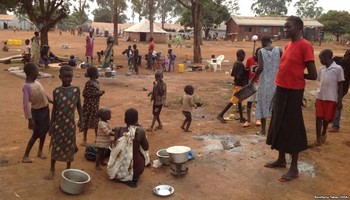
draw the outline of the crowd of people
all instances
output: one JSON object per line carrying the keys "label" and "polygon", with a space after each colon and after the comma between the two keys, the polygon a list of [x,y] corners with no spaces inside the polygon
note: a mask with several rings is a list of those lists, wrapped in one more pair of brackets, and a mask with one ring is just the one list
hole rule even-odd
{"label": "crowd of people", "polygon": [[[317,76],[313,47],[309,42],[302,37],[303,21],[298,17],[290,16],[286,21],[284,27],[286,35],[291,40],[283,50],[273,46],[271,38],[263,37],[261,41],[262,47],[257,49],[254,55],[247,60],[247,66],[243,64],[246,54],[241,48],[236,53],[237,59],[233,66],[231,76],[235,77],[231,100],[216,118],[226,124],[224,115],[234,104],[238,104],[239,120],[246,127],[250,126],[252,105],[256,100],[256,124],[261,126],[261,131],[257,134],[266,135],[266,143],[279,152],[277,159],[263,166],[270,168],[286,167],[286,153],[291,154],[292,161],[289,170],[277,180],[286,182],[297,178],[299,174],[298,165],[299,153],[310,147],[318,147],[326,141],[328,124],[334,120],[336,116],[340,118],[343,97],[349,88],[350,72],[350,50],[346,51],[344,57],[340,59],[340,66],[332,60],[333,54],[328,48],[320,52],[319,56],[322,66]],[[32,62],[26,62],[24,69],[26,79],[22,89],[23,95],[23,105],[25,116],[28,121],[28,128],[34,131],[29,141],[22,160],[23,163],[31,163],[30,152],[37,139],[39,139],[39,149],[37,157],[44,159],[43,148],[47,132],[50,136],[51,159],[51,166],[46,179],[54,179],[56,161],[66,162],[66,168],[70,168],[78,149],[76,142],[76,135],[75,112],[79,115],[79,130],[85,133],[81,145],[86,147],[88,129],[94,129],[97,150],[95,168],[100,171],[105,164],[104,154],[107,148],[112,148],[107,168],[109,178],[126,184],[131,187],[136,187],[139,179],[149,161],[148,153],[149,145],[145,130],[151,132],[163,129],[160,115],[167,98],[167,86],[163,79],[163,71],[156,68],[154,78],[152,91],[148,95],[153,105],[152,109],[153,119],[148,129],[144,129],[138,122],[138,110],[131,108],[126,110],[124,120],[126,126],[113,128],[109,123],[113,113],[107,108],[100,108],[100,99],[106,92],[100,88],[98,80],[99,76],[98,69],[92,66],[87,68],[88,79],[81,95],[80,88],[71,84],[73,79],[73,68],[67,64],[60,67],[59,74],[62,84],[53,90],[52,99],[45,91],[42,85],[36,80],[40,73],[34,58]],[[314,144],[308,145],[302,111],[302,104],[305,86],[305,79],[320,81],[320,86],[316,98],[316,140]],[[180,128],[189,133],[192,120],[192,109],[197,107],[193,100],[194,90],[193,85],[185,85],[184,90],[184,95],[182,99],[182,112],[185,118]],[[247,121],[243,116],[242,100],[236,97],[235,93],[245,86],[259,85],[255,99],[248,100],[247,109]],[[138,73],[136,61],[139,57],[137,46],[129,47],[122,53],[127,55],[129,67]],[[113,38],[108,38],[104,66],[110,67],[113,62]],[[147,60],[147,69],[153,69],[152,56],[155,47],[153,38],[150,38],[149,50]],[[87,39],[87,58],[93,45],[88,47],[93,41],[91,34]],[[34,35],[31,53],[37,51],[33,47],[39,34]],[[271,117],[268,131],[266,131],[266,120]],[[339,121],[332,128],[333,132],[336,127],[339,132]],[[51,118],[48,104],[52,103]],[[168,54],[172,55],[172,51],[168,50]],[[84,97],[83,103],[80,96]]]}
{"label": "crowd of people", "polygon": [[[256,125],[261,125],[261,129],[257,134],[266,136],[266,143],[279,152],[277,160],[266,164],[265,167],[270,168],[286,167],[286,153],[291,154],[292,161],[289,170],[278,179],[280,182],[286,182],[297,178],[299,174],[298,164],[299,153],[309,148],[318,147],[325,143],[327,136],[328,128],[328,124],[333,121],[333,127],[329,132],[339,132],[339,121],[341,113],[343,96],[348,92],[350,78],[349,49],[345,54],[343,58],[333,58],[333,53],[330,49],[326,49],[320,52],[319,57],[322,66],[318,74],[315,65],[314,51],[312,46],[308,41],[303,38],[303,21],[298,17],[290,16],[286,21],[284,28],[286,36],[291,41],[285,46],[283,53],[280,48],[272,46],[272,41],[270,37],[261,38],[262,48],[258,48],[254,56],[248,59],[245,67],[243,63],[245,56],[244,50],[240,49],[236,52],[237,59],[232,68],[231,74],[234,78],[232,97],[230,101],[224,109],[217,115],[217,119],[223,123],[226,123],[224,115],[232,105],[237,104],[239,115],[238,121],[243,124],[243,128],[250,126],[251,103],[256,100],[256,108],[255,117],[257,121]],[[308,144],[302,112],[303,99],[306,80],[317,80],[321,83],[316,96],[316,141],[312,144]],[[242,102],[234,94],[244,86],[253,86],[255,83],[258,87],[255,100],[253,96],[247,101],[247,119],[244,118],[242,112]],[[271,117],[270,124],[266,133],[266,119]],[[306,68],[307,73],[303,72]],[[335,60],[338,60],[339,66]]]}

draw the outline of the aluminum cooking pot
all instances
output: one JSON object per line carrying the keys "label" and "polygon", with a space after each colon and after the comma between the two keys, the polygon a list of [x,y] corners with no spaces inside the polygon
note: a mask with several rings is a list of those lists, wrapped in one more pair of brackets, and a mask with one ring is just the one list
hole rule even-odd
{"label": "aluminum cooking pot", "polygon": [[189,147],[185,146],[173,146],[166,149],[166,150],[169,154],[169,158],[170,162],[175,163],[184,163],[188,161],[188,153],[192,150]]}
{"label": "aluminum cooking pot", "polygon": [[77,169],[67,169],[62,172],[61,188],[62,190],[63,191],[69,194],[80,194],[84,192],[84,188],[86,184],[90,181],[90,176],[85,172],[81,170]]}

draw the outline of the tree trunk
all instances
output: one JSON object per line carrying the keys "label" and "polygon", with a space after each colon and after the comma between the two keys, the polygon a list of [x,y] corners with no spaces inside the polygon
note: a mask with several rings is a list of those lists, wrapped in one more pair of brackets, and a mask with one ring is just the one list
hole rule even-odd
{"label": "tree trunk", "polygon": [[114,37],[115,42],[114,45],[119,45],[118,40],[118,14],[116,10],[114,17],[113,22],[114,29],[113,27],[113,31]]}
{"label": "tree trunk", "polygon": [[210,28],[206,28],[205,31],[205,37],[208,41],[208,39]]}
{"label": "tree trunk", "polygon": [[338,34],[334,35],[336,36],[336,41],[339,42],[339,39],[340,35]]}
{"label": "tree trunk", "polygon": [[43,26],[41,30],[40,31],[40,50],[42,46],[45,45],[49,45],[48,40],[48,30],[46,26]]}
{"label": "tree trunk", "polygon": [[154,27],[153,28],[153,23],[154,7],[154,0],[150,0],[149,3],[149,13],[150,29],[150,33],[151,37],[153,37]]}
{"label": "tree trunk", "polygon": [[201,31],[201,23],[200,18],[201,14],[202,6],[200,3],[196,2],[194,3],[192,3],[192,8],[191,6],[193,21],[194,32],[193,45],[194,57],[193,62],[196,63],[200,63],[202,62],[201,51],[201,46],[200,48],[201,42]]}
{"label": "tree trunk", "polygon": [[118,9],[118,4],[116,0],[114,2],[113,22],[113,29],[114,41],[114,45],[119,45],[118,40],[118,20],[119,16]]}

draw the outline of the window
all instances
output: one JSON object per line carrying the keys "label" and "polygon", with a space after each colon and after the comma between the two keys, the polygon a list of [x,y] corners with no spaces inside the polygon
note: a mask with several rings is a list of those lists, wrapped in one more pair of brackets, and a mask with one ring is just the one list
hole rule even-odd
{"label": "window", "polygon": [[260,32],[266,33],[271,32],[271,27],[260,27]]}
{"label": "window", "polygon": [[252,27],[244,27],[244,32],[252,32]]}

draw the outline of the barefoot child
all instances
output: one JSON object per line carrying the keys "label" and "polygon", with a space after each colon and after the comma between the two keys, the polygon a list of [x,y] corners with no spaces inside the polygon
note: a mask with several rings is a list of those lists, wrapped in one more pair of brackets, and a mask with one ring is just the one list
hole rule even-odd
{"label": "barefoot child", "polygon": [[181,127],[185,132],[191,132],[189,129],[190,126],[192,121],[192,115],[191,117],[192,107],[198,108],[197,107],[197,106],[193,101],[193,99],[194,89],[192,85],[186,85],[184,89],[185,93],[187,93],[183,96],[182,103],[182,112],[185,116],[186,118],[183,123]]}
{"label": "barefoot child", "polygon": [[76,137],[75,112],[76,108],[80,117],[79,121],[83,122],[81,108],[80,91],[79,87],[70,85],[72,81],[73,75],[73,70],[71,66],[67,65],[62,65],[59,72],[59,77],[62,82],[62,86],[56,88],[53,92],[53,106],[51,118],[51,126],[49,131],[51,138],[51,165],[49,175],[45,178],[49,180],[54,178],[55,167],[56,161],[61,161],[66,162],[66,167],[68,170],[71,166],[71,163],[74,159],[74,155],[78,150],[76,143]]}
{"label": "barefoot child", "polygon": [[226,111],[230,109],[232,105],[238,103],[238,106],[240,118],[240,123],[244,123],[246,121],[243,117],[242,108],[242,103],[239,101],[240,100],[233,95],[248,83],[248,72],[245,67],[243,63],[243,62],[245,58],[245,51],[241,49],[240,49],[236,52],[237,60],[233,66],[231,74],[234,78],[234,84],[233,89],[232,96],[230,101],[224,109],[218,114],[217,119],[223,123],[227,123],[226,122],[223,117]]}
{"label": "barefoot child", "polygon": [[83,106],[83,113],[84,125],[83,129],[84,133],[83,132],[84,136],[82,143],[80,144],[85,147],[87,140],[87,133],[89,128],[96,130],[95,131],[95,137],[97,133],[98,123],[98,119],[96,116],[97,110],[98,112],[100,101],[100,97],[106,92],[100,89],[98,80],[97,80],[99,76],[98,69],[95,67],[90,67],[88,68],[87,69],[87,75],[89,78],[85,85],[83,92],[84,101]]}
{"label": "barefoot child", "polygon": [[28,61],[29,63],[31,59],[31,51],[30,40],[28,39],[26,39],[25,42],[24,52],[22,54],[23,58],[22,60],[25,65]]}
{"label": "barefoot child", "polygon": [[137,46],[135,43],[133,46],[133,55],[132,60],[133,68],[138,76],[139,73],[138,63],[139,55],[139,49],[138,51]]}
{"label": "barefoot child", "polygon": [[155,80],[153,83],[153,91],[147,95],[150,96],[151,96],[151,103],[153,100],[153,110],[152,108],[153,118],[152,123],[150,128],[146,130],[151,131],[152,131],[156,120],[158,123],[158,125],[154,130],[159,130],[163,128],[162,124],[160,120],[160,113],[164,104],[165,104],[166,98],[167,88],[165,83],[163,80],[163,73],[159,71],[158,70],[155,74]]}
{"label": "barefoot child", "polygon": [[133,53],[132,46],[130,45],[127,46],[129,47],[122,52],[123,56],[125,53],[128,59],[128,61],[129,71],[133,71],[133,61],[132,63],[133,59]]}
{"label": "barefoot child", "polygon": [[[316,134],[317,138],[314,144],[310,145],[310,147],[314,147],[321,146],[325,141],[327,136],[327,132],[328,124],[334,120],[335,116],[336,109],[342,109],[342,95],[343,89],[344,73],[342,67],[338,65],[332,60],[333,53],[330,49],[326,49],[320,52],[319,57],[321,64],[323,65],[320,69],[319,73],[318,80],[320,84],[316,98]],[[320,132],[322,128],[322,133]]]}
{"label": "barefoot child", "polygon": [[40,140],[38,153],[37,156],[42,159],[46,158],[42,152],[46,135],[49,129],[49,108],[48,104],[51,100],[45,91],[40,83],[35,80],[39,74],[39,69],[37,65],[29,62],[25,64],[24,68],[23,68],[26,75],[26,79],[25,83],[22,88],[23,96],[23,107],[25,116],[28,121],[28,128],[34,131],[28,143],[25,153],[22,160],[23,163],[30,163],[33,161],[29,158],[29,154],[34,144],[39,137],[39,141]]}
{"label": "barefoot child", "polygon": [[108,121],[109,120],[111,119],[111,110],[106,108],[102,108],[97,112],[97,116],[100,120],[98,123],[98,130],[97,132],[95,146],[97,147],[98,153],[97,151],[96,162],[96,166],[95,166],[97,170],[102,170],[101,166],[99,165],[105,166],[104,159],[104,153],[109,147],[112,141],[110,136],[114,136],[114,132],[112,130]]}

